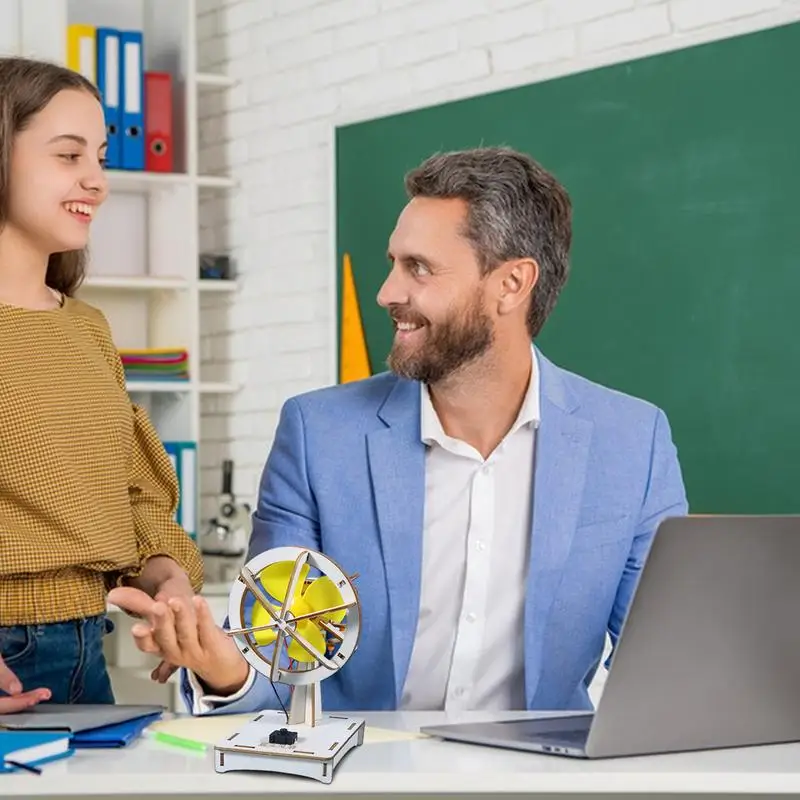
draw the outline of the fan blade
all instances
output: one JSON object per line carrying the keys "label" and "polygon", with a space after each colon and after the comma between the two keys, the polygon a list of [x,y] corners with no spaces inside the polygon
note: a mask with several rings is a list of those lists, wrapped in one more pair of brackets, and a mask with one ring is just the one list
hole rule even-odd
{"label": "fan blade", "polygon": [[[269,565],[259,572],[259,579],[266,592],[281,604],[284,602],[295,563],[294,561],[281,561]],[[301,590],[310,568],[306,562],[301,568],[295,590]]]}
{"label": "fan blade", "polygon": [[[253,609],[251,627],[257,627],[270,624],[273,620],[267,611],[261,604],[257,602]],[[257,631],[252,634],[257,644],[263,646],[271,645],[277,637],[277,627]],[[277,614],[280,610],[273,607],[273,611]]]}
{"label": "fan blade", "polygon": [[[305,639],[311,646],[315,648],[324,656],[326,652],[326,648],[325,639],[320,629],[312,622],[305,620],[297,624],[297,633]],[[288,645],[287,652],[289,657],[299,662],[306,663],[314,662],[317,659],[309,653],[292,637],[287,637],[291,639]]]}
{"label": "fan blade", "polygon": [[[322,576],[310,582],[311,583],[303,594],[303,599],[309,607],[309,612],[335,607],[343,604],[343,598],[337,587],[329,577]],[[336,623],[342,622],[347,613],[347,608],[332,612],[320,614],[317,618]]]}

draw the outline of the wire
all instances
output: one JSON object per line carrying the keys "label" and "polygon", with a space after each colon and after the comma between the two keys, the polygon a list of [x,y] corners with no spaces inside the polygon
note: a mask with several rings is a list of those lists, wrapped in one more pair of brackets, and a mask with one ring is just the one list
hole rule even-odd
{"label": "wire", "polygon": [[[284,714],[286,720],[286,724],[289,725],[289,715],[287,710],[285,706],[273,681],[268,677],[269,682],[272,687],[279,704]],[[223,628],[223,632],[229,629]]]}
{"label": "wire", "polygon": [[269,682],[272,687],[279,704],[285,716],[287,726],[289,723],[289,715],[285,706],[283,702],[273,681],[270,678]]}

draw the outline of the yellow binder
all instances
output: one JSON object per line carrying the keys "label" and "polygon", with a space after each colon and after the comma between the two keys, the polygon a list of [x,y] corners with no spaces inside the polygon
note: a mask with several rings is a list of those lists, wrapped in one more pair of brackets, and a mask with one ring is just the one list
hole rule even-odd
{"label": "yellow binder", "polygon": [[96,27],[92,25],[75,23],[67,26],[67,67],[72,70],[81,74],[96,85],[97,81],[96,32]]}

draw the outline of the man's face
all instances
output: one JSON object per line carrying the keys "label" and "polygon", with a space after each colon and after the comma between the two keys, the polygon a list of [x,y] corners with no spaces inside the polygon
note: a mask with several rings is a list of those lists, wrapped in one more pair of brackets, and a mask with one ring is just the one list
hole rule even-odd
{"label": "man's face", "polygon": [[485,304],[485,285],[473,247],[463,234],[467,210],[466,202],[458,199],[413,198],[401,213],[389,242],[388,253],[391,270],[378,294],[377,302],[388,311],[395,325],[395,336],[387,364],[391,370],[402,377],[435,384],[486,353],[493,343],[494,326]]}

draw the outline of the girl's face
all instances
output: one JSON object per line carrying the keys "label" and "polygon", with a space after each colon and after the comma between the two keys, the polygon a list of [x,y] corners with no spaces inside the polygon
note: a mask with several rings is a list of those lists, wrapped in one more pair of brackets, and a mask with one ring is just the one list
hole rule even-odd
{"label": "girl's face", "polygon": [[37,250],[45,254],[83,249],[88,244],[90,224],[98,208],[107,196],[108,186],[104,168],[106,144],[106,128],[101,104],[88,92],[70,89],[59,92],[29,123],[15,138],[12,150],[9,183],[8,226]]}

